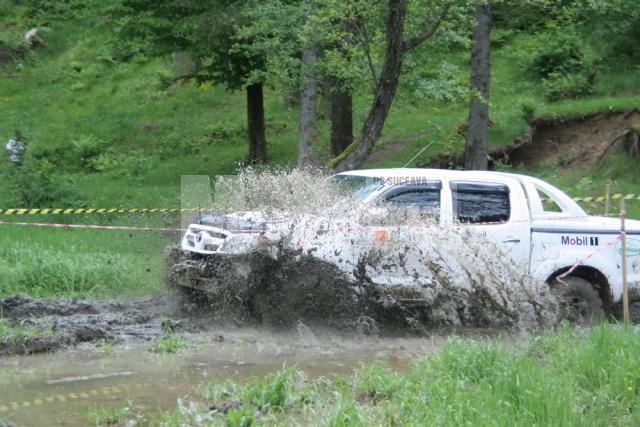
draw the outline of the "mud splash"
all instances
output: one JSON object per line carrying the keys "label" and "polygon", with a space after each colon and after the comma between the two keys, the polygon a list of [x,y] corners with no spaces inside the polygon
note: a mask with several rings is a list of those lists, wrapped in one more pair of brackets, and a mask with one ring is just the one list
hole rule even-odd
{"label": "mud splash", "polygon": [[[526,266],[514,264],[513,260],[481,233],[459,224],[441,225],[433,213],[411,208],[398,209],[370,202],[362,203],[348,197],[316,171],[259,171],[243,170],[236,177],[219,179],[217,186],[217,206],[232,214],[211,216],[199,223],[219,228],[228,223],[240,224],[255,216],[263,235],[252,237],[240,233],[224,242],[225,255],[205,256],[172,250],[169,256],[169,282],[179,288],[196,288],[209,296],[209,307],[223,318],[231,314],[240,321],[248,321],[276,327],[291,327],[299,321],[368,333],[407,332],[424,333],[445,328],[471,327],[532,330],[554,326],[558,320],[558,301],[545,284],[526,276]],[[232,243],[236,237],[243,248],[236,251]],[[279,221],[268,222],[269,213]]]}
{"label": "mud splash", "polygon": [[[384,248],[379,247],[362,254],[354,264],[351,273],[309,251],[280,248],[275,258],[259,253],[243,256],[225,258],[224,262],[212,258],[201,260],[207,266],[202,269],[205,275],[215,278],[215,289],[201,287],[209,296],[207,306],[223,319],[231,313],[240,321],[290,329],[300,322],[367,334],[426,334],[445,329],[474,328],[534,330],[554,326],[558,320],[558,302],[546,284],[536,282],[521,272],[496,247],[471,245],[458,235],[455,240],[448,232],[446,239],[436,233],[417,246],[391,241]],[[177,283],[176,274],[170,274],[170,282]]]}

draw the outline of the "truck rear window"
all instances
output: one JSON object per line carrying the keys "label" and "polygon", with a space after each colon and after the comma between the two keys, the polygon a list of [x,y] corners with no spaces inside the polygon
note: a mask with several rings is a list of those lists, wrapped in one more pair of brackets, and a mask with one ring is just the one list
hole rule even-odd
{"label": "truck rear window", "polygon": [[461,223],[505,222],[509,220],[510,216],[510,210],[509,187],[503,184],[484,183],[453,181],[450,184],[452,196],[454,218]]}

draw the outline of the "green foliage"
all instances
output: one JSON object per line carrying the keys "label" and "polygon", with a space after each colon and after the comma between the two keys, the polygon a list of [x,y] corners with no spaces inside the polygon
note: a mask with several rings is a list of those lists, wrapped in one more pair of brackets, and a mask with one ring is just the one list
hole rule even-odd
{"label": "green foliage", "polygon": [[[142,62],[148,57],[161,57],[181,51],[187,52],[200,61],[201,65],[193,77],[201,82],[212,81],[234,90],[263,79],[250,79],[250,73],[263,67],[264,59],[243,47],[244,40],[238,34],[239,29],[244,25],[239,14],[245,5],[242,1],[226,0],[187,1],[167,0],[152,1],[144,0],[124,0],[121,7],[116,7],[114,11],[118,17],[118,36],[114,41],[120,60],[126,60],[140,55]],[[247,45],[251,44],[252,40],[246,40]]]}
{"label": "green foliage", "polygon": [[627,64],[637,64],[640,60],[640,53],[637,47],[637,41],[640,37],[640,3],[636,0],[579,0],[573,2],[567,10],[574,20],[594,42],[600,49],[603,56],[615,61]]}
{"label": "green foliage", "polygon": [[16,322],[11,322],[7,319],[1,317],[2,313],[0,313],[0,343],[2,343],[6,346],[13,347],[19,347],[23,345],[37,337],[45,337],[51,333],[50,329],[42,330],[27,323],[27,321],[23,320]]}
{"label": "green foliage", "polygon": [[90,160],[90,166],[93,170],[115,177],[134,177],[143,175],[152,167],[152,160],[141,150],[133,150],[128,153],[118,153],[112,150],[108,150]]}
{"label": "green foliage", "polygon": [[326,421],[326,425],[332,427],[340,427],[363,426],[367,425],[365,414],[363,414],[363,409],[358,406],[352,399],[346,397],[340,400]]}
{"label": "green foliage", "polygon": [[48,207],[52,202],[61,203],[77,204],[77,193],[68,186],[60,176],[55,173],[57,166],[46,157],[38,158],[28,148],[23,157],[20,167],[8,162],[0,164],[0,175],[5,177],[5,186],[0,191],[3,195],[2,200],[5,205],[39,207]]}
{"label": "green foliage", "polygon": [[185,350],[189,348],[189,343],[187,339],[181,335],[177,335],[169,333],[165,333],[165,334],[155,340],[153,346],[152,350],[156,353],[163,354],[171,354],[180,352]]}
{"label": "green foliage", "polygon": [[71,151],[79,164],[84,169],[90,171],[96,170],[93,161],[95,157],[103,153],[107,144],[103,141],[92,135],[80,135],[78,138],[71,141]]}
{"label": "green foliage", "polygon": [[249,427],[253,425],[255,420],[255,414],[245,408],[238,410],[231,409],[227,414],[225,422],[225,427]]}
{"label": "green foliage", "polygon": [[523,102],[521,105],[521,109],[523,117],[523,118],[526,122],[531,123],[535,118],[537,114],[537,108],[535,104],[536,103],[528,102]]}
{"label": "green foliage", "polygon": [[403,79],[403,85],[413,96],[416,101],[426,100],[433,101],[444,104],[464,101],[469,95],[467,85],[462,82],[460,68],[455,65],[446,62],[442,62],[434,68],[424,68],[421,63],[416,63],[408,59],[406,66],[408,69],[416,68]]}
{"label": "green foliage", "polygon": [[569,29],[565,28],[560,30],[555,30],[545,34],[538,42],[539,46],[533,57],[533,69],[541,76],[546,99],[552,102],[560,100],[583,97],[593,92],[593,80],[595,76],[592,65],[586,58],[580,37]]}
{"label": "green foliage", "polygon": [[19,33],[17,29],[12,28],[8,29],[0,30],[0,67],[6,63],[20,58],[28,52],[28,46],[23,36]]}
{"label": "green foliage", "polygon": [[[351,374],[307,380],[304,387],[307,398],[294,404],[283,405],[285,392],[272,392],[266,401],[276,402],[278,410],[271,414],[274,424],[310,424],[336,426],[381,425],[511,425],[519,426],[540,425],[635,425],[639,422],[638,410],[640,406],[640,329],[603,323],[595,328],[577,330],[565,325],[554,331],[535,336],[521,346],[501,340],[451,338],[444,347],[403,371],[397,372],[378,364],[364,366]],[[250,418],[256,409],[252,397],[263,392],[248,392],[248,388],[284,390],[277,379],[281,372],[260,382],[254,381],[247,385],[225,386],[227,390],[234,389],[232,401],[243,410],[233,409],[234,426],[243,413]]]}
{"label": "green foliage", "polygon": [[547,78],[543,80],[543,88],[545,93],[545,97],[551,102],[565,99],[579,98],[592,94],[594,89],[589,77],[582,74],[565,74],[553,72]]}
{"label": "green foliage", "polygon": [[98,427],[103,426],[123,425],[124,423],[131,414],[132,402],[129,401],[116,408],[106,407],[97,407],[89,409],[87,415],[88,421],[93,425]]}
{"label": "green foliage", "polygon": [[539,41],[539,46],[533,57],[533,68],[542,78],[547,78],[554,74],[575,74],[584,72],[587,67],[585,56],[579,37],[575,34],[557,31],[545,34]]}
{"label": "green foliage", "polygon": [[303,390],[298,387],[298,383],[303,380],[299,371],[292,369],[283,369],[278,372],[268,376],[262,381],[257,379],[243,387],[239,392],[239,397],[249,405],[263,412],[283,412],[287,407],[306,402],[307,398]]}
{"label": "green foliage", "polygon": [[361,400],[370,401],[374,403],[385,400],[390,400],[402,385],[400,378],[394,373],[389,371],[386,366],[379,364],[370,364],[363,367],[354,373],[353,384],[354,391],[359,396]]}
{"label": "green foliage", "polygon": [[[86,298],[106,298],[148,295],[163,289],[164,262],[162,258],[162,249],[167,242],[165,237],[158,235],[132,235],[122,232],[106,232],[96,235],[94,231],[47,230],[30,228],[19,228],[4,225],[0,237],[0,269],[3,273],[0,282],[0,297],[24,293],[37,298],[58,298],[63,297]],[[46,222],[61,222],[59,218],[41,219]],[[78,217],[77,222],[86,222]],[[149,247],[157,248],[150,252]]]}
{"label": "green foliage", "polygon": [[[335,79],[348,89],[366,87],[369,91],[376,85],[382,66],[386,41],[386,3],[360,0],[322,0],[311,2],[291,2],[280,0],[270,0],[257,3],[244,14],[250,23],[239,31],[243,41],[238,46],[266,59],[266,70],[258,70],[253,73],[254,77],[275,81],[290,90],[297,90],[309,75],[314,74],[324,79]],[[408,58],[405,73],[412,76],[411,89],[423,99],[443,99],[447,101],[458,98],[460,91],[455,80],[451,83],[448,72],[455,72],[453,65],[435,63],[436,71],[423,72],[432,52],[421,51]],[[468,45],[468,35],[470,26],[468,1],[455,1],[452,5],[449,15],[435,36],[434,50],[453,50]],[[426,7],[422,1],[409,1],[405,29],[407,39],[424,30],[425,24],[435,21],[434,10],[440,10],[442,1],[431,2],[431,7]],[[303,69],[301,59],[302,52],[310,46],[322,52],[319,59],[310,69]]]}
{"label": "green foliage", "polygon": [[507,29],[520,32],[535,33],[545,30],[549,22],[554,20],[564,13],[567,6],[577,2],[570,0],[529,0],[525,1],[497,1],[492,3],[492,20],[494,28],[501,29]]}

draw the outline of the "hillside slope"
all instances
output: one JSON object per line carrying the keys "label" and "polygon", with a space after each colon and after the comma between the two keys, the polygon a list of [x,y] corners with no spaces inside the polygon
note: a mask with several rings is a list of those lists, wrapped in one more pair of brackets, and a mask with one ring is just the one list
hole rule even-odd
{"label": "hillside slope", "polygon": [[[246,151],[243,95],[208,85],[185,84],[176,88],[166,84],[173,72],[172,58],[150,61],[139,58],[131,62],[118,62],[110,54],[110,28],[106,19],[96,17],[94,22],[52,22],[44,36],[47,44],[15,61],[5,62],[0,77],[0,140],[5,141],[20,132],[37,164],[58,189],[49,197],[31,197],[33,203],[40,205],[135,206],[177,205],[180,175],[232,173],[245,157]],[[549,103],[544,100],[541,81],[531,71],[531,54],[535,46],[535,36],[514,35],[493,50],[491,114],[492,124],[490,139],[493,146],[509,145],[530,126],[525,118],[573,116],[603,111],[627,111],[640,106],[640,68],[616,69],[609,65],[598,70],[592,95],[586,98]],[[438,102],[419,98],[405,87],[398,96],[386,125],[382,140],[367,166],[400,167],[431,140],[436,142],[415,162],[428,165],[430,158],[462,152],[465,142],[459,130],[466,119],[466,100],[457,98],[450,102]],[[296,157],[297,109],[284,107],[281,93],[273,87],[266,95],[268,149],[272,165],[293,166]],[[448,60],[457,65],[449,78],[463,86],[468,79],[466,52],[451,52]],[[369,97],[363,88],[354,105],[356,130],[367,112]],[[3,208],[24,204],[15,188],[8,186],[1,190]],[[323,119],[320,125],[322,148],[327,145],[329,124]],[[4,175],[11,172],[4,163]]]}
{"label": "hillside slope", "polygon": [[[0,140],[2,144],[19,133],[28,147],[24,166],[18,170],[3,155],[0,164],[0,208],[32,207],[117,207],[146,208],[179,207],[181,176],[231,174],[244,162],[247,151],[244,94],[205,84],[186,83],[179,86],[169,84],[174,72],[172,57],[151,60],[141,55],[124,62],[113,55],[113,37],[109,16],[91,15],[76,20],[53,15],[41,32],[45,45],[30,51],[21,40],[23,33],[34,23],[21,14],[24,8],[7,2],[0,4]],[[0,267],[3,271],[0,296],[24,291],[34,296],[90,296],[99,297],[148,294],[163,288],[163,247],[178,235],[120,231],[37,229],[0,225]],[[540,32],[495,30],[492,64],[490,144],[494,150],[510,146],[542,121],[560,125],[569,118],[587,123],[579,132],[597,127],[597,122],[588,124],[595,113],[626,113],[640,107],[640,67],[632,61],[618,61],[606,56],[606,46],[588,50],[596,73],[588,96],[551,102],[545,94],[548,88],[533,69],[534,57],[548,42]],[[467,113],[468,52],[464,50],[441,51],[427,45],[416,55],[429,60],[422,66],[427,77],[418,82],[406,80],[400,88],[378,146],[366,167],[401,167],[432,140],[434,143],[413,162],[420,167],[436,164],[442,159],[458,157],[464,150],[464,129]],[[613,192],[640,193],[637,159],[621,150],[597,162],[572,162],[569,155],[545,148],[537,151],[535,161],[512,162],[496,159],[494,168],[534,174],[555,183],[573,196],[602,195],[609,180]],[[266,95],[266,121],[270,166],[292,167],[296,160],[298,110],[284,105],[283,94],[277,87],[268,87]],[[178,217],[167,215],[111,215],[56,215],[22,217],[25,221],[153,226],[178,224]],[[354,119],[356,132],[364,119],[371,96],[364,86],[354,99]],[[319,122],[321,154],[328,152],[329,124],[325,117]],[[634,201],[627,206],[631,217],[640,217],[640,202]],[[584,206],[593,213],[602,213],[602,203]],[[547,135],[560,135],[562,126],[547,130]],[[572,145],[576,152],[588,152],[592,148]],[[586,134],[575,140],[593,141]],[[454,161],[442,166],[457,167]]]}

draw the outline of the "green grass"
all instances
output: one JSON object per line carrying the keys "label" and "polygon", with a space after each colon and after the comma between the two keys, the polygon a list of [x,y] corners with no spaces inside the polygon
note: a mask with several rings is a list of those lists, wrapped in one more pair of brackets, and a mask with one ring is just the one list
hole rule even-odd
{"label": "green grass", "polygon": [[47,339],[53,337],[53,325],[51,324],[44,328],[32,326],[28,322],[23,320],[19,321],[13,321],[1,317],[2,313],[0,313],[0,346],[10,354],[15,351],[20,354],[28,343],[36,339]]}
{"label": "green grass", "polygon": [[132,402],[127,402],[116,408],[98,407],[89,409],[87,413],[87,418],[90,424],[97,427],[108,426],[116,426],[123,425],[123,422],[126,421],[131,412]]}
{"label": "green grass", "polygon": [[19,344],[27,341],[39,335],[40,331],[36,328],[27,324],[18,322],[14,325],[10,324],[7,319],[0,318],[0,341],[7,343]]}
{"label": "green grass", "polygon": [[164,290],[163,279],[165,272],[163,249],[170,239],[159,233],[114,231],[23,228],[2,225],[0,236],[0,270],[2,274],[0,281],[0,297],[21,293],[36,297],[53,298],[57,297],[102,298],[145,296]]}
{"label": "green grass", "polygon": [[[426,425],[490,425],[499,426],[560,425],[565,426],[600,425],[615,426],[634,425],[640,422],[640,330],[636,327],[625,327],[603,323],[591,330],[575,330],[566,326],[557,332],[531,337],[525,345],[514,345],[512,341],[493,340],[451,339],[441,350],[404,371],[395,371],[383,364],[366,364],[352,373],[312,379],[297,369],[288,369],[240,384],[229,381],[199,386],[195,409],[187,413],[179,409],[167,413],[159,420],[175,426],[194,416],[194,412],[216,424],[247,425],[258,419],[269,424],[289,424],[339,426]],[[231,408],[226,414],[220,409],[226,405]]]}
{"label": "green grass", "polygon": [[166,333],[159,337],[154,341],[152,349],[155,353],[162,354],[171,354],[180,352],[185,350],[189,348],[189,341],[184,337],[180,335]]}

